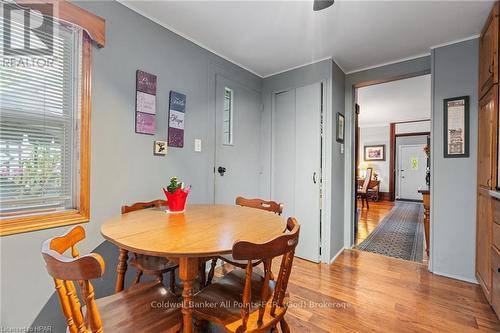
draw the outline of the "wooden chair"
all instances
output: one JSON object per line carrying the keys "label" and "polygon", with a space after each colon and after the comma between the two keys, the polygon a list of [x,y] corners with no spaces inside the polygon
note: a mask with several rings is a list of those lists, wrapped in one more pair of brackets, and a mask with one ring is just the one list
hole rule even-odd
{"label": "wooden chair", "polygon": [[[75,244],[85,238],[85,230],[80,226],[75,226],[62,236],[49,239],[43,243],[42,252],[48,273],[53,277],[57,294],[58,294],[62,310],[67,322],[67,332],[74,333],[87,332],[119,332],[124,333],[147,332],[180,332],[182,315],[178,306],[179,300],[162,285],[161,281],[151,281],[137,284],[125,291],[95,300],[93,287],[90,280],[100,278],[104,275],[105,265],[103,258],[97,253],[80,256]],[[72,257],[63,255],[69,249]],[[78,290],[73,281],[77,281]],[[154,307],[154,303],[162,306]],[[168,303],[174,305],[169,307]]]}
{"label": "wooden chair", "polygon": [[[163,274],[169,272],[170,274],[170,290],[175,293],[175,269],[178,268],[178,264],[172,262],[165,258],[134,253],[128,264],[129,265],[136,268],[137,272],[133,282],[133,284],[139,283],[141,278],[144,274],[147,275],[156,276],[159,281],[163,281]],[[115,292],[121,292],[124,288],[124,280],[127,269],[128,251],[124,249],[120,249],[120,253],[117,268],[117,277],[115,289]],[[135,203],[129,207],[125,205],[121,207],[121,213],[124,214],[135,211],[154,207],[159,208],[163,206],[169,206],[166,200],[155,200],[148,202],[143,202]]]}
{"label": "wooden chair", "polygon": [[[247,262],[245,270],[237,268],[224,276],[221,280],[213,283],[193,296],[193,314],[196,319],[196,325],[199,330],[205,321],[213,322],[222,326],[226,332],[266,332],[270,330],[274,333],[279,322],[282,332],[291,332],[284,318],[287,308],[287,286],[292,267],[295,249],[299,239],[300,227],[294,218],[289,218],[287,222],[287,232],[265,243],[257,244],[242,240],[234,242],[233,249],[233,257],[238,260],[243,260]],[[277,281],[270,280],[272,259],[282,255],[281,264]],[[260,260],[266,262],[264,276],[253,272],[254,260]]]}
{"label": "wooden chair", "polygon": [[361,199],[362,204],[362,208],[364,208],[364,203],[366,202],[367,209],[369,209],[368,192],[369,185],[371,180],[373,168],[367,168],[366,171],[365,178],[362,186],[358,193]]}
{"label": "wooden chair", "polygon": [[[283,211],[283,204],[272,201],[267,201],[260,199],[248,199],[238,196],[235,201],[236,205],[264,210],[272,212],[276,214],[281,215]],[[246,265],[246,261],[235,260],[231,254],[227,255],[219,256],[216,258],[212,259],[210,269],[206,281],[205,285],[209,285],[212,281],[215,273],[215,269],[218,259],[237,267],[245,269]],[[256,266],[262,262],[260,261],[255,261],[252,265]]]}

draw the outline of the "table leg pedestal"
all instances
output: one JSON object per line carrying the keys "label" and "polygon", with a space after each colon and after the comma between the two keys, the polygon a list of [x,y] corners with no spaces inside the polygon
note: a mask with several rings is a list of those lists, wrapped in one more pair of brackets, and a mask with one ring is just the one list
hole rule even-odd
{"label": "table leg pedestal", "polygon": [[117,293],[123,290],[124,288],[124,282],[125,274],[127,269],[128,251],[124,249],[120,248],[119,251],[119,255],[118,264],[116,269],[117,273],[117,278],[115,288],[115,293]]}
{"label": "table leg pedestal", "polygon": [[183,333],[193,333],[194,331],[192,311],[192,300],[194,292],[193,283],[199,271],[199,262],[197,258],[183,257],[179,259],[179,277],[183,284],[182,299],[183,329]]}

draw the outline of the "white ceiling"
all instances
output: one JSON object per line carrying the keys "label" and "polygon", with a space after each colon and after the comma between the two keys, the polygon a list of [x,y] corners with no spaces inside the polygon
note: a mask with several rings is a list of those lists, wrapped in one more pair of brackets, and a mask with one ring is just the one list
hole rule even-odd
{"label": "white ceiling", "polygon": [[422,76],[359,88],[357,99],[360,106],[359,126],[362,127],[386,126],[393,122],[430,119],[431,103],[431,79],[430,75],[424,75]]}
{"label": "white ceiling", "polygon": [[333,6],[318,12],[312,12],[312,1],[172,1],[120,0],[123,4],[207,49],[263,77],[306,64],[332,57],[346,73],[373,66],[426,54],[433,46],[478,35],[492,5],[491,1],[337,1]]}

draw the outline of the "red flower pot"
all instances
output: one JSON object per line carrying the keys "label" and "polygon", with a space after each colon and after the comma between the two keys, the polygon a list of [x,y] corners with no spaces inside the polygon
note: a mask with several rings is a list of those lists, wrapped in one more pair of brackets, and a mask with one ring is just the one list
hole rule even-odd
{"label": "red flower pot", "polygon": [[184,211],[187,199],[188,191],[185,191],[179,188],[174,193],[170,193],[169,191],[164,188],[163,189],[163,190],[167,198],[168,203],[169,211],[175,212],[179,212]]}

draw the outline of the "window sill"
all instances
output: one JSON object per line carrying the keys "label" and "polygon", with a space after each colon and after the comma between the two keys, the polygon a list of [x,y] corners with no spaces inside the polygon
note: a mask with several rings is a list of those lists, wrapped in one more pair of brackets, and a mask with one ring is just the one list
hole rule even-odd
{"label": "window sill", "polygon": [[11,218],[5,218],[0,220],[0,236],[4,236],[51,228],[75,224],[88,222],[89,218],[88,214],[84,214],[75,210],[71,210],[67,211],[48,214],[35,215]]}

